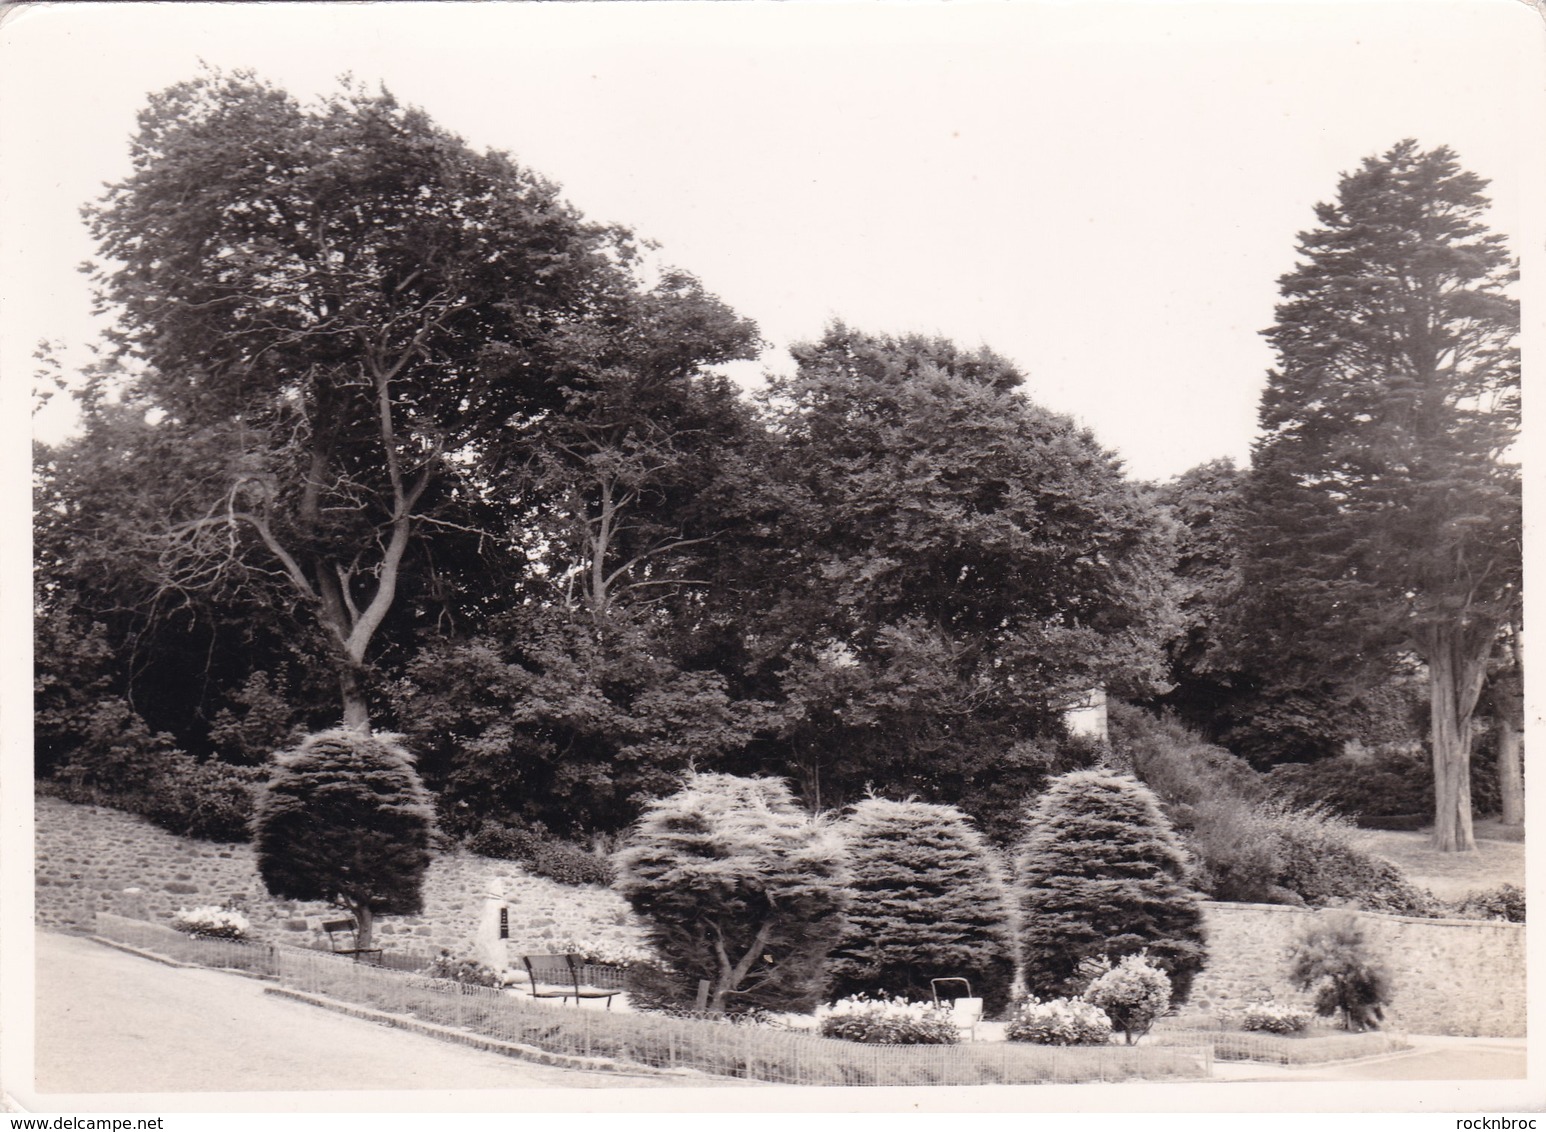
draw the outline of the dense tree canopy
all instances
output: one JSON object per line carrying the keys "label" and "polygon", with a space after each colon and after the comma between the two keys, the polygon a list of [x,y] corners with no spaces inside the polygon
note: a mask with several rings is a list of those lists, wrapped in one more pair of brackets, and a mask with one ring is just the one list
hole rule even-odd
{"label": "dense tree canopy", "polygon": [[771,540],[760,574],[768,588],[749,662],[768,679],[757,692],[780,705],[766,752],[795,777],[808,804],[828,807],[858,796],[868,783],[942,802],[961,802],[977,815],[1000,810],[1039,784],[1047,771],[1047,743],[1061,736],[1061,712],[1093,686],[1143,687],[1159,674],[1159,644],[1169,617],[1169,525],[1087,432],[1024,399],[1014,367],[984,349],[970,354],[945,341],[864,335],[838,323],[818,342],[794,348],[798,372],[771,385],[776,443],[767,477]]}
{"label": "dense tree canopy", "polygon": [[1261,402],[1261,430],[1246,491],[1247,528],[1242,565],[1245,590],[1271,602],[1259,620],[1280,637],[1350,666],[1410,648],[1428,669],[1436,792],[1436,844],[1443,849],[1473,848],[1468,769],[1471,719],[1499,633],[1519,605],[1521,567],[1520,480],[1510,454],[1518,428],[1518,304],[1508,293],[1516,274],[1502,239],[1483,225],[1485,181],[1463,170],[1447,147],[1425,152],[1407,140],[1342,178],[1336,202],[1317,206],[1318,227],[1300,236],[1301,263],[1281,280],[1283,299],[1268,337],[1279,358]]}

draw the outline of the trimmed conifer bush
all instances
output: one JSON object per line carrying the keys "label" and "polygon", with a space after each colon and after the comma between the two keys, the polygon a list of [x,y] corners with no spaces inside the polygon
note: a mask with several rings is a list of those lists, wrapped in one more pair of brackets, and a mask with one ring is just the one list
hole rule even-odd
{"label": "trimmed conifer bush", "polygon": [[840,827],[848,849],[852,878],[849,930],[833,954],[829,967],[833,996],[890,994],[920,1000],[931,998],[931,978],[966,977],[989,1016],[1007,1007],[1014,965],[1011,898],[1000,867],[986,841],[961,811],[952,806],[870,799],[856,804]]}
{"label": "trimmed conifer bush", "polygon": [[1079,967],[1084,960],[1103,958],[1113,962],[1147,948],[1150,960],[1170,977],[1175,1002],[1183,1002],[1205,958],[1201,911],[1197,896],[1187,885],[1188,859],[1151,791],[1129,776],[1094,770],[1070,773],[1054,780],[1028,816],[1026,835],[1017,854],[1017,883],[1022,915],[1021,945],[1025,979],[1031,992],[1043,997],[1078,995],[1086,988]]}
{"label": "trimmed conifer bush", "polygon": [[339,728],[307,736],[297,748],[275,754],[271,777],[259,795],[254,825],[258,870],[269,892],[280,899],[330,901],[348,910],[358,922],[358,947],[370,947],[375,914],[412,914],[421,910],[423,877],[428,866],[433,807],[409,753],[393,734]]}
{"label": "trimmed conifer bush", "polygon": [[662,1005],[686,1005],[662,1001],[663,996],[691,997],[700,980],[708,980],[707,1009],[735,1013],[749,1008],[812,1009],[824,990],[826,957],[845,930],[849,879],[846,853],[831,824],[805,814],[781,780],[699,773],[675,794],[650,804],[615,860],[615,888],[647,923],[649,945],[664,960],[666,976],[648,992]]}

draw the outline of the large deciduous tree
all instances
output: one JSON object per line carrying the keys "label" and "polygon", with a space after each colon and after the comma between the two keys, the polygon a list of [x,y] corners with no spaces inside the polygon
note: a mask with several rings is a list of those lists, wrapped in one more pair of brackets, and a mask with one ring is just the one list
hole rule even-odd
{"label": "large deciduous tree", "polygon": [[1062,731],[1061,713],[1099,685],[1130,691],[1147,686],[1160,672],[1160,643],[1170,619],[1170,524],[1088,432],[1025,399],[1015,367],[987,350],[965,351],[944,340],[867,335],[836,324],[817,342],[795,347],[796,374],[772,381],[770,402],[777,441],[764,494],[773,544],[751,568],[767,581],[761,610],[752,610],[751,667],[770,679],[756,694],[783,706],[766,756],[781,759],[812,807],[831,807],[861,796],[868,782],[887,793],[961,805],[990,828],[1044,779]]}
{"label": "large deciduous tree", "polygon": [[1435,844],[1441,850],[1474,849],[1468,772],[1472,717],[1500,631],[1519,607],[1521,579],[1520,470],[1510,459],[1519,421],[1518,305],[1508,291],[1517,274],[1502,239],[1483,225],[1485,180],[1462,169],[1447,147],[1425,152],[1408,139],[1341,178],[1336,201],[1317,205],[1318,227],[1300,235],[1301,263],[1281,280],[1283,299],[1267,336],[1279,357],[1260,404],[1260,429],[1245,503],[1248,515],[1242,568],[1245,591],[1271,594],[1282,634],[1337,650],[1350,663],[1411,649],[1427,667],[1436,791]]}
{"label": "large deciduous tree", "polygon": [[[209,73],[156,95],[140,117],[131,174],[87,212],[105,262],[97,271],[103,304],[117,312],[116,343],[132,376],[123,395],[177,441],[198,447],[211,464],[159,524],[158,585],[164,592],[212,591],[239,585],[255,569],[278,580],[326,640],[347,725],[369,726],[368,666],[372,643],[399,602],[416,544],[426,602],[433,596],[436,562],[421,542],[426,532],[500,533],[479,476],[511,422],[557,406],[557,390],[547,379],[560,331],[582,320],[620,280],[631,251],[623,234],[583,223],[549,184],[498,153],[480,154],[388,94],[351,88],[309,106],[246,74]],[[101,382],[87,396],[107,395]]]}

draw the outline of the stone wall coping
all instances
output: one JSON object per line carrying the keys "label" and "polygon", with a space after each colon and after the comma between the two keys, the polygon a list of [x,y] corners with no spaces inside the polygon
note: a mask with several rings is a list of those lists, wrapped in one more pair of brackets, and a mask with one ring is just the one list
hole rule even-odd
{"label": "stone wall coping", "polygon": [[[1373,912],[1357,908],[1345,910],[1353,911],[1358,916],[1380,922],[1400,923],[1439,927],[1484,928],[1523,932],[1527,924],[1495,920],[1415,917]],[[1289,905],[1204,900],[1200,902],[1207,909],[1263,911],[1274,913],[1287,913],[1310,915],[1333,909],[1304,907]]]}

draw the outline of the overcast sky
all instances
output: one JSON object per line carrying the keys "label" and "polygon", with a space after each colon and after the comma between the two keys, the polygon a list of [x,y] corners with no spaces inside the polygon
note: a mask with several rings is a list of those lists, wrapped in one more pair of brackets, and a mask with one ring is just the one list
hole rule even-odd
{"label": "overcast sky", "polygon": [[[839,4],[71,4],[12,7],[0,29],[0,373],[14,398],[40,337],[79,347],[92,334],[87,283],[74,267],[93,253],[77,209],[127,170],[127,145],[146,94],[196,74],[201,59],[222,68],[249,67],[303,98],[331,89],[342,72],[385,85],[479,147],[500,147],[557,182],[589,218],[627,223],[761,327],[771,349],[752,371],[789,368],[787,345],[816,336],[836,316],[863,330],[943,334],[966,346],[988,345],[1022,367],[1032,399],[1079,418],[1140,477],[1164,478],[1219,455],[1246,460],[1269,353],[1258,332],[1272,321],[1277,277],[1293,265],[1295,233],[1313,224],[1313,204],[1334,196],[1338,175],[1407,136],[1455,148],[1465,166],[1493,181],[1493,228],[1540,247],[1539,215],[1521,215],[1524,201],[1541,199],[1542,19],[1520,1],[1269,4],[1240,0],[1224,5],[1155,3]],[[39,420],[39,435],[57,438],[66,423],[56,412]]]}

